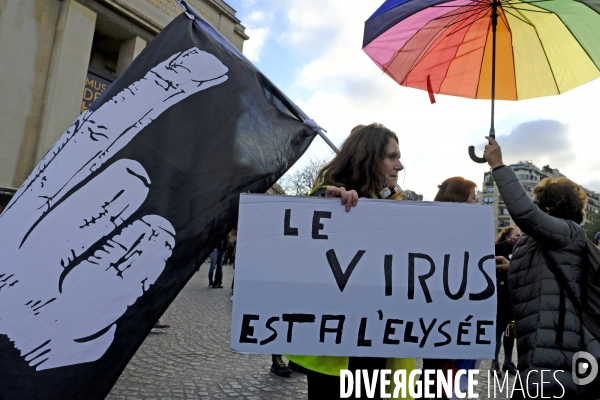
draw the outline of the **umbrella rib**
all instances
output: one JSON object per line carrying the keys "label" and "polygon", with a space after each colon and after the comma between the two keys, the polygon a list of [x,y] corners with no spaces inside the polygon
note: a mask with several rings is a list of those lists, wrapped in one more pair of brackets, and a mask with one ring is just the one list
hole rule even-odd
{"label": "umbrella rib", "polygon": [[[473,9],[459,12],[452,14],[452,12],[448,13],[432,19],[432,21],[435,20],[457,16],[461,16],[470,13],[475,13],[480,11],[478,10],[485,8],[489,8],[489,6],[484,4],[479,4],[475,6],[473,5],[467,6],[468,7],[473,7]],[[462,6],[461,6],[457,9],[461,9],[466,6]],[[457,6],[452,6],[455,7]]]}
{"label": "umbrella rib", "polygon": [[[459,6],[458,7],[462,8],[465,7],[479,7],[483,5],[489,6],[489,0],[471,0],[471,4],[467,4]],[[434,5],[429,8],[456,8],[457,6],[458,5],[448,5],[441,4],[437,5]]]}
{"label": "umbrella rib", "polygon": [[[474,99],[477,99],[481,83],[481,72],[483,69],[484,60],[485,56],[485,47],[487,47],[487,45],[485,45],[484,49],[484,53],[481,58],[480,62],[479,71],[479,78],[477,81],[477,90],[475,91],[475,95]],[[491,18],[489,19],[487,30],[488,34],[486,35],[486,39],[487,41],[487,36],[489,33],[491,25]]]}
{"label": "umbrella rib", "polygon": [[454,8],[461,7],[459,8],[470,7],[480,7],[484,6],[483,3],[484,2],[477,2],[473,1],[473,3],[478,3],[476,4],[470,4],[458,6],[456,5],[443,5],[431,6],[431,8]]}
{"label": "umbrella rib", "polygon": [[503,7],[502,9],[503,13],[499,13],[499,16],[502,21],[507,29],[508,31],[512,36],[512,31],[506,18],[504,14],[505,11]]}
{"label": "umbrella rib", "polygon": [[468,10],[466,11],[458,12],[454,14],[450,13],[441,15],[441,16],[434,18],[431,19],[431,21],[433,21],[451,17],[460,16],[467,14],[472,12],[474,10]]}
{"label": "umbrella rib", "polygon": [[[407,78],[414,69],[420,60],[422,59],[423,55],[428,53],[430,49],[429,50],[429,45],[436,40],[439,36],[439,34],[431,38],[428,44],[421,53],[415,60],[405,75],[404,74],[403,81]],[[386,65],[391,66],[396,58],[398,57],[402,50],[401,48],[400,50],[396,52],[392,58]],[[390,67],[386,67],[381,70],[386,73],[389,68]],[[402,85],[402,81],[400,81],[399,84]],[[405,86],[408,87],[408,82]]]}
{"label": "umbrella rib", "polygon": [[471,27],[474,23],[482,19],[487,17],[487,13],[485,13],[485,14],[477,18],[470,23],[465,25],[462,27],[457,29],[450,33],[445,36],[448,37],[462,30],[463,29]]}
{"label": "umbrella rib", "polygon": [[[504,6],[504,4],[508,5],[519,4],[523,4],[523,1],[501,0],[501,2]],[[555,0],[530,0],[532,1],[527,1],[527,4],[538,3],[542,2],[557,1]]]}
{"label": "umbrella rib", "polygon": [[515,96],[516,100],[519,100],[519,94],[517,88],[516,79],[517,81],[516,74],[515,55],[514,42],[511,28],[510,27],[507,18],[505,14],[506,11],[503,7],[502,10],[501,17],[507,28],[510,33],[510,47],[512,55],[512,65],[515,81]]}
{"label": "umbrella rib", "polygon": [[480,9],[476,10],[470,10],[461,14],[455,14],[458,15],[463,15],[468,13],[469,15],[457,21],[452,21],[454,22],[448,24],[443,28],[449,28],[450,26],[458,24],[470,18],[474,15],[482,12],[480,11],[488,7],[481,7]]}
{"label": "umbrella rib", "polygon": [[449,28],[455,25],[460,24],[465,21],[467,21],[472,18],[475,13],[473,13],[466,17],[461,19],[461,20],[445,25],[444,28],[445,29]]}
{"label": "umbrella rib", "polygon": [[[560,15],[557,14],[552,12],[548,12],[552,14],[553,14],[562,22],[566,29],[570,32],[573,37],[576,37],[574,33],[571,29],[563,20]],[[586,48],[583,46],[577,41],[582,50],[583,50],[590,59],[594,65],[596,64],[593,61],[592,57]],[[600,72],[600,67],[597,66],[597,68]]]}
{"label": "umbrella rib", "polygon": [[[552,75],[556,88],[558,93],[561,94],[560,88],[559,87],[551,64],[542,41],[537,30],[536,26],[529,21],[530,26],[531,25],[535,32],[538,38],[540,45],[541,46],[543,51]],[[517,10],[517,14],[518,12],[524,19],[528,19],[527,18],[521,11]]]}
{"label": "umbrella rib", "polygon": [[[480,12],[480,10],[484,9],[488,9],[492,10],[488,4],[479,4],[475,6],[469,6],[473,8],[460,12],[455,13],[457,14],[452,14],[452,12],[449,13],[439,17],[434,18],[436,19],[440,19],[444,17],[452,17],[458,15],[463,15],[469,13],[476,13]],[[461,9],[465,6],[460,6],[459,10],[460,9]]]}
{"label": "umbrella rib", "polygon": [[550,14],[554,14],[554,13],[549,11],[543,10],[536,10],[528,9],[518,8],[511,5],[511,8],[515,10],[517,10],[529,12],[534,12]]}
{"label": "umbrella rib", "polygon": [[515,14],[514,14],[508,10],[503,8],[503,11],[509,14],[525,23],[531,26],[533,26],[533,24],[532,24],[528,21]]}
{"label": "umbrella rib", "polygon": [[[405,79],[407,78],[417,65],[419,61],[424,57],[420,56],[415,61],[405,76],[404,80]],[[430,47],[427,48],[427,51],[424,52],[424,56],[425,55],[429,53],[434,49],[442,43],[440,41],[437,45],[432,48]],[[472,26],[472,23],[468,24],[466,24],[463,28]],[[461,28],[456,31],[452,33],[454,33],[458,32]],[[486,16],[484,15],[485,16],[478,18],[480,19]],[[450,36],[450,34],[449,33],[446,37]],[[458,52],[458,48],[457,46],[457,50]],[[445,26],[444,29],[446,28]],[[434,40],[436,39],[431,39]],[[408,82],[407,85],[408,87]]]}

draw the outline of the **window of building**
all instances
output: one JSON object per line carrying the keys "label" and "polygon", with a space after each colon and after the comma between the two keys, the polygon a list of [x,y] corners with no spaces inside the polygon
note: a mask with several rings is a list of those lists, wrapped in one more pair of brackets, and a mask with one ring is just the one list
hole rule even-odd
{"label": "window of building", "polygon": [[487,187],[486,189],[486,193],[494,193],[494,188],[492,187]]}
{"label": "window of building", "polygon": [[98,73],[102,73],[115,80],[117,77],[117,65],[122,41],[131,35],[122,28],[104,18],[99,16],[96,22],[96,29],[95,29],[90,58],[90,67]]}
{"label": "window of building", "polygon": [[517,174],[517,178],[521,180],[529,180],[538,181],[539,179],[536,175],[524,174]]}
{"label": "window of building", "polygon": [[492,197],[484,197],[483,200],[484,203],[489,204],[494,202],[494,198]]}

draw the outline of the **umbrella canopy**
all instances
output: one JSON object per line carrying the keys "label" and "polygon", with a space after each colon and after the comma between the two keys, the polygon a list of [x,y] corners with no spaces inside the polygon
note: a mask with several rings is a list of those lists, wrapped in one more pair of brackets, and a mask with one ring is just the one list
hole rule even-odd
{"label": "umbrella canopy", "polygon": [[[471,98],[486,99],[494,98],[492,87],[493,54],[495,49],[495,99],[518,100],[559,94],[590,81],[600,76],[600,0],[387,0],[365,23],[363,49],[382,70],[401,85],[428,90],[437,93]],[[493,46],[492,8],[497,9],[496,45]]]}

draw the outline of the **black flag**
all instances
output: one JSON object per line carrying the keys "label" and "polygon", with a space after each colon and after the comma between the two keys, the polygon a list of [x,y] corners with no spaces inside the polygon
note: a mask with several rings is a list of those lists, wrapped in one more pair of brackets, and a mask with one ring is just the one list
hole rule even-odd
{"label": "black flag", "polygon": [[0,399],[104,399],[148,332],[214,247],[236,225],[239,196],[241,192],[264,193],[309,147],[315,133],[301,122],[303,114],[274,85],[240,55],[183,13],[164,29],[136,59],[126,72],[69,128],[38,165],[0,216]]}

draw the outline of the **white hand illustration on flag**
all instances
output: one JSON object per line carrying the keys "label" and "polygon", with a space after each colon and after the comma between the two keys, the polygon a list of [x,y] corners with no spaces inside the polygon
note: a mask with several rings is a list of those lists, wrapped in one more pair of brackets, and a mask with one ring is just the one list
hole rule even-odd
{"label": "white hand illustration on flag", "polygon": [[[0,218],[0,334],[7,335],[29,364],[39,370],[95,361],[104,354],[113,341],[116,329],[115,323],[136,300],[143,295],[162,273],[175,245],[175,230],[169,221],[157,215],[150,215],[129,219],[143,203],[152,187],[150,178],[140,163],[130,159],[110,160],[136,135],[168,108],[191,95],[226,81],[228,69],[213,55],[193,48],[177,54],[153,68],[141,79],[120,92],[95,111],[85,111],[46,155],[17,193]],[[102,167],[103,171],[92,178],[92,173]]]}

